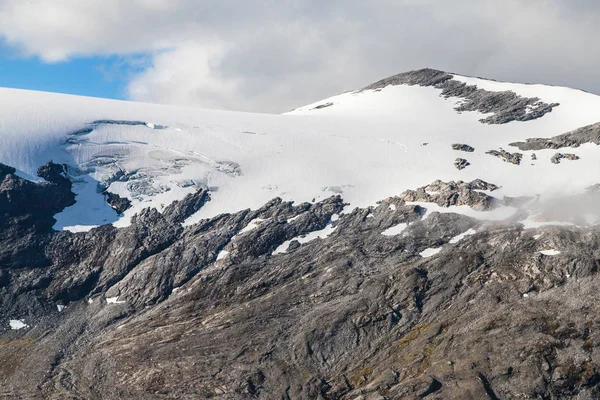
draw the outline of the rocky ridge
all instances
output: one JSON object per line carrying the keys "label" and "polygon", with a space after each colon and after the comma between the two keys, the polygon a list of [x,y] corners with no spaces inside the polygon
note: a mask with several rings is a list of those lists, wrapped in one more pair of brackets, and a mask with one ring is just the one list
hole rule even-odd
{"label": "rocky ridge", "polygon": [[586,143],[593,143],[600,146],[600,123],[596,123],[559,135],[549,138],[532,138],[528,139],[524,142],[515,142],[510,144],[510,146],[518,147],[522,151],[530,150],[557,149],[568,147],[578,147]]}
{"label": "rocky ridge", "polygon": [[498,92],[487,91],[474,85],[468,85],[455,79],[452,74],[437,70],[427,68],[394,75],[365,87],[360,91],[373,90],[380,90],[387,86],[394,85],[430,86],[441,90],[441,96],[448,98],[458,98],[462,100],[454,109],[459,112],[478,111],[484,114],[494,114],[480,120],[483,124],[503,124],[513,121],[529,121],[539,118],[552,111],[553,108],[559,106],[559,103],[546,104],[538,98],[527,98],[510,91]]}

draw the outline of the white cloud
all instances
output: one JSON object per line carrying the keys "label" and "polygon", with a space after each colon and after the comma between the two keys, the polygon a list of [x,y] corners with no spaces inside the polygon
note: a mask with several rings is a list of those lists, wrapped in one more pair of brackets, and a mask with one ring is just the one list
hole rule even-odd
{"label": "white cloud", "polygon": [[[24,55],[39,55],[43,60],[51,62],[63,61],[74,55],[92,55],[98,53],[124,53],[140,49],[140,35],[144,30],[144,25],[136,13],[130,13],[132,1],[121,2],[113,0],[91,1],[63,0],[52,1],[40,0],[5,0],[0,2],[0,29],[8,44],[18,47]],[[144,50],[151,50],[154,39],[145,46]],[[125,24],[131,17],[129,33]],[[145,7],[139,11],[144,14]]]}
{"label": "white cloud", "polygon": [[589,0],[507,0],[502,2],[461,0],[451,2],[430,0],[333,0],[325,2],[313,0],[34,0],[0,0],[0,38],[24,56],[38,56],[48,62],[60,62],[81,56],[149,54],[153,66],[133,77],[127,88],[128,95],[137,100],[255,111],[280,112],[346,90],[357,88],[394,73],[427,66],[457,72],[506,80],[541,82],[581,87],[600,92],[595,73],[600,65],[600,53],[593,51],[600,29],[595,22],[600,14],[600,3]]}
{"label": "white cloud", "polygon": [[235,79],[229,79],[218,76],[215,66],[222,58],[225,51],[225,46],[216,44],[205,46],[191,42],[180,44],[175,49],[158,53],[154,57],[153,65],[143,72],[133,78],[127,89],[129,96],[134,99],[158,103],[197,104],[200,98],[202,106],[210,108],[227,108],[227,100],[236,96],[237,84]]}

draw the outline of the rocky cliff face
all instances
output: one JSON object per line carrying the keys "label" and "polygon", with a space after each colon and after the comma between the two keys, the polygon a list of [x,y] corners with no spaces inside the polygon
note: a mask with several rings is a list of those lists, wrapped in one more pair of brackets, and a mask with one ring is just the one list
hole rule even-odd
{"label": "rocky cliff face", "polygon": [[[149,208],[137,215],[127,229],[103,226],[86,233],[52,232],[53,215],[74,201],[70,183],[59,165],[49,163],[38,171],[45,183],[32,183],[14,175],[14,169],[0,164],[0,327],[0,397],[8,399],[245,399],[330,399],[567,398],[592,399],[600,397],[600,331],[598,278],[600,232],[597,228],[551,227],[525,230],[521,224],[509,222],[489,224],[459,214],[431,212],[405,201],[420,199],[446,207],[460,203],[480,210],[493,208],[497,200],[480,190],[493,191],[497,186],[484,181],[438,183],[381,201],[378,206],[340,214],[345,206],[340,197],[296,205],[275,199],[256,210],[222,215],[185,227],[180,223],[210,200],[210,194],[202,189],[160,212]],[[321,238],[308,241],[303,235],[321,231]]]}

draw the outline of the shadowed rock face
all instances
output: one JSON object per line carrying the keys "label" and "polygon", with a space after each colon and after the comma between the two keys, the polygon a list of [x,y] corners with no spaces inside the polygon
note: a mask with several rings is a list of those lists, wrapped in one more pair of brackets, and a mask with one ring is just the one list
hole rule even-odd
{"label": "shadowed rock face", "polygon": [[441,95],[446,98],[459,98],[464,100],[454,108],[459,112],[468,111],[478,111],[485,114],[490,113],[494,115],[479,120],[483,123],[492,124],[502,124],[514,121],[527,121],[539,118],[552,111],[553,108],[559,106],[558,102],[550,104],[542,102],[539,98],[530,98],[522,97],[511,91],[495,92],[487,91],[454,79],[453,75],[445,72],[432,69],[423,69],[394,75],[361,89],[361,91],[370,90],[380,90],[387,86],[393,85],[430,86],[442,90]]}
{"label": "shadowed rock face", "polygon": [[[64,166],[49,163],[39,168],[38,175],[47,181],[38,184],[16,177],[14,168],[0,164],[0,266],[15,268],[46,265],[46,261],[44,248],[48,243],[49,235],[56,220],[52,217],[66,207],[75,203],[75,197],[71,190],[71,183],[64,175]],[[28,245],[21,245],[25,239]]]}
{"label": "shadowed rock face", "polygon": [[71,190],[72,184],[65,174],[63,165],[48,163],[38,169],[38,176],[47,181],[40,184],[35,184],[31,182],[17,177],[13,168],[0,164],[0,209],[4,217],[0,224],[13,227],[17,225],[24,229],[36,229],[42,231],[49,231],[55,222],[52,216],[65,208],[75,203],[75,197]]}
{"label": "shadowed rock face", "polygon": [[[595,228],[550,227],[526,231],[517,223],[487,225],[463,215],[431,213],[423,220],[425,209],[396,198],[385,199],[375,207],[354,210],[331,222],[345,205],[339,196],[314,204],[294,204],[275,199],[259,209],[221,215],[184,228],[180,222],[205,204],[209,194],[202,191],[170,206],[162,214],[148,208],[136,216],[128,228],[100,227],[86,233],[53,232],[36,228],[69,202],[66,182],[35,184],[14,176],[12,170],[1,167],[5,172],[0,191],[5,206],[22,191],[51,190],[57,202],[27,219],[33,207],[1,209],[9,218],[0,231],[0,312],[0,334],[0,397],[10,399],[252,399],[303,399],[598,398],[600,378],[598,266],[600,262],[600,232]],[[476,190],[494,190],[496,186],[482,181],[435,183],[414,192],[432,196],[447,195],[473,208],[491,204],[489,196]],[[291,246],[285,254],[271,254],[282,243],[330,225],[334,227],[329,237]],[[36,249],[44,258],[16,265],[5,255],[20,251]],[[403,223],[409,225],[395,236],[382,235],[385,230]],[[428,259],[418,255],[426,249],[442,247],[442,251]],[[28,326],[18,330],[9,330],[9,320],[21,320]],[[455,237],[471,229],[478,232],[457,242]],[[14,235],[16,225],[27,233]]]}
{"label": "shadowed rock face", "polygon": [[0,179],[2,179],[2,180],[9,174],[13,174],[17,171],[14,168],[0,163]]}
{"label": "shadowed rock face", "polygon": [[123,198],[116,194],[108,192],[106,192],[106,200],[109,205],[119,214],[123,213],[131,207],[131,202],[128,198]]}

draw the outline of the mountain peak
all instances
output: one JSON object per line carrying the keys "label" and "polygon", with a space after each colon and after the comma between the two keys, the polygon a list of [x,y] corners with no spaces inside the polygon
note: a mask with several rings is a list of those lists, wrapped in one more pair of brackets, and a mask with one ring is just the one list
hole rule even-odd
{"label": "mountain peak", "polygon": [[[293,110],[290,114],[309,114],[317,112],[326,114],[367,115],[397,114],[402,108],[401,104],[416,100],[417,96],[425,97],[429,94],[423,91],[410,91],[410,97],[407,89],[389,89],[400,87],[423,87],[437,89],[440,97],[454,101],[454,109],[458,112],[477,112],[488,115],[480,122],[491,124],[503,124],[514,121],[527,121],[540,118],[561,104],[557,102],[548,102],[541,100],[539,96],[529,96],[522,94],[519,85],[485,80],[477,78],[465,77],[429,68],[425,68],[394,75],[376,82],[361,89],[323,100],[323,101]],[[373,92],[383,92],[377,96]]]}

